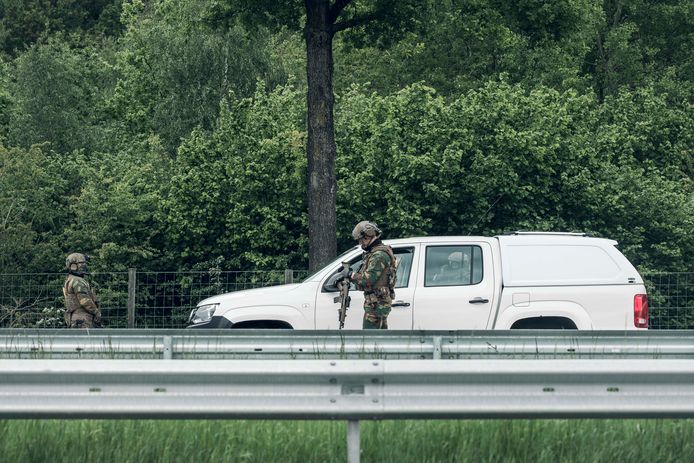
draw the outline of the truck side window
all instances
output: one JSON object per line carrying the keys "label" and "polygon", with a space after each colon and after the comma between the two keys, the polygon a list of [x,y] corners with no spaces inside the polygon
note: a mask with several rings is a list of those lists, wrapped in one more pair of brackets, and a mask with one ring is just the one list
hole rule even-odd
{"label": "truck side window", "polygon": [[429,246],[426,251],[425,272],[425,286],[456,286],[477,284],[482,281],[483,271],[482,253],[480,246],[466,245],[456,246]]}
{"label": "truck side window", "polygon": [[481,282],[483,277],[482,250],[479,246],[472,246],[472,280],[471,284],[477,284]]}
{"label": "truck side window", "polygon": [[408,287],[413,258],[413,248],[394,248],[393,251],[398,263],[396,275],[396,288]]}

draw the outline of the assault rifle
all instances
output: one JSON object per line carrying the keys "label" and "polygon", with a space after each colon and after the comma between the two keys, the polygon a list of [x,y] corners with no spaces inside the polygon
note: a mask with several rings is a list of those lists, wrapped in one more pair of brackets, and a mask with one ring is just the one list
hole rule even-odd
{"label": "assault rifle", "polygon": [[350,277],[351,271],[349,262],[342,262],[343,268],[338,277],[336,284],[340,292],[339,296],[334,298],[334,303],[340,303],[340,307],[338,310],[339,329],[343,329],[347,311],[349,307],[351,299],[349,295],[350,285]]}

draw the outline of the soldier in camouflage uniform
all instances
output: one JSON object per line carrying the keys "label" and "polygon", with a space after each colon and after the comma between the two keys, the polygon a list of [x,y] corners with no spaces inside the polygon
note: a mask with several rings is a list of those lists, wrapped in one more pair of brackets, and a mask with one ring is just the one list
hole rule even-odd
{"label": "soldier in camouflage uniform", "polygon": [[363,329],[388,329],[387,318],[391,310],[392,301],[395,296],[394,292],[396,271],[396,260],[391,247],[383,244],[380,239],[381,231],[373,222],[363,221],[356,225],[352,233],[353,238],[358,241],[364,251],[361,268],[358,273],[352,274],[351,278],[357,289],[364,291],[364,308]]}
{"label": "soldier in camouflage uniform", "polygon": [[470,284],[470,273],[469,256],[468,254],[464,254],[460,251],[455,251],[448,256],[448,263],[442,266],[441,268],[432,279],[433,284],[445,286],[450,285],[457,285]]}
{"label": "soldier in camouflage uniform", "polygon": [[101,314],[94,291],[91,288],[85,277],[88,272],[87,264],[89,256],[79,253],[72,253],[66,257],[66,265],[68,272],[63,288],[66,308],[65,315],[65,321],[68,327],[73,328],[85,328],[100,327],[101,321]]}

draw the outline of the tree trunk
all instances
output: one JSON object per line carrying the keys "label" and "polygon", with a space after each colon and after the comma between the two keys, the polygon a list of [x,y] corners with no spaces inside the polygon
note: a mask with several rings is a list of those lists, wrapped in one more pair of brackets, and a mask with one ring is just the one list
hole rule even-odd
{"label": "tree trunk", "polygon": [[325,265],[337,255],[336,234],[336,179],[335,168],[336,148],[334,136],[333,109],[334,101],[333,88],[332,23],[329,17],[329,0],[305,0],[307,17],[305,33],[307,56],[307,69],[308,91],[307,96],[308,112],[308,136],[307,151],[308,169],[307,173],[308,187],[309,270],[313,271]]}

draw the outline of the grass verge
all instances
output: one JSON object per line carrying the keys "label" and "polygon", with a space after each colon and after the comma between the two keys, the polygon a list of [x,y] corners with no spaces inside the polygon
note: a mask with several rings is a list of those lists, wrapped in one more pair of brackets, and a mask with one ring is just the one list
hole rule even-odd
{"label": "grass verge", "polygon": [[[346,461],[346,424],[341,421],[287,421],[103,420],[0,420],[0,460],[11,462],[158,462],[322,462]],[[363,421],[361,428],[362,462],[591,462],[694,462],[694,420],[655,420],[521,420]]]}

